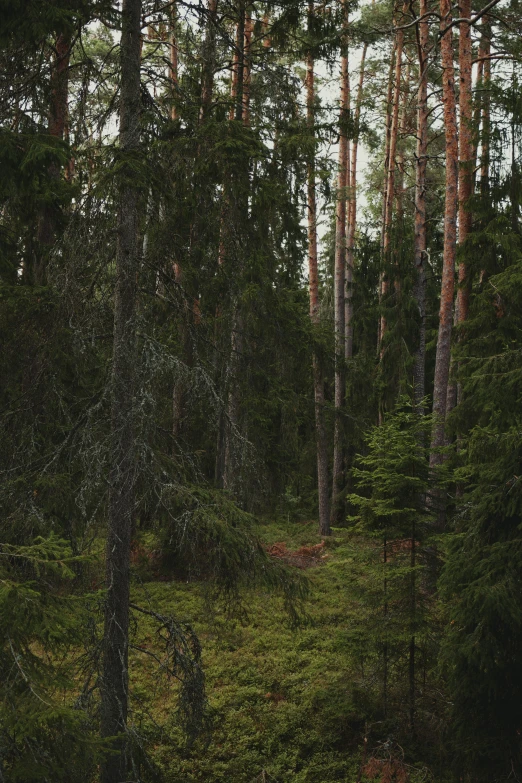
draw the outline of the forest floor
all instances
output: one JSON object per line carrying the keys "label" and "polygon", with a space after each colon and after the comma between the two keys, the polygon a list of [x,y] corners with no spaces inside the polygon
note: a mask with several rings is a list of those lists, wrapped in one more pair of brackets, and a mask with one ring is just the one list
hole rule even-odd
{"label": "forest floor", "polygon": [[[217,606],[209,608],[205,583],[186,583],[152,575],[138,565],[132,600],[161,614],[170,614],[192,625],[200,640],[213,728],[209,743],[199,740],[190,748],[186,748],[176,712],[177,685],[163,677],[152,657],[133,651],[130,664],[133,698],[133,718],[136,734],[146,742],[152,761],[162,772],[167,783],[217,782],[240,783],[293,781],[300,783],[379,781],[402,783],[435,780],[426,766],[400,747],[401,699],[400,687],[397,693],[395,735],[379,719],[379,690],[378,657],[368,649],[367,609],[363,610],[358,590],[361,574],[360,544],[348,530],[337,530],[324,545],[317,535],[315,523],[286,522],[260,525],[257,532],[272,556],[284,559],[310,582],[310,594],[305,605],[307,619],[298,629],[292,628],[280,597],[257,591],[245,596],[245,613],[233,618]],[[139,619],[135,643],[158,653],[158,641],[152,619]]]}

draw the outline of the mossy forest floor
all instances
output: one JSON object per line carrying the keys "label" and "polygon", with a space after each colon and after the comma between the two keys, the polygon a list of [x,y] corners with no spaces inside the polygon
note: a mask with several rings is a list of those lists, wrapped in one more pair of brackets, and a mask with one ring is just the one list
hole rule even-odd
{"label": "mossy forest floor", "polygon": [[[153,579],[140,567],[133,588],[133,601],[158,613],[172,615],[191,624],[201,640],[209,705],[213,720],[213,730],[208,744],[199,739],[191,748],[186,747],[176,714],[176,685],[163,678],[151,656],[135,651],[131,655],[134,728],[148,747],[149,755],[168,783],[218,782],[249,783],[254,781],[316,783],[338,780],[353,783],[370,780],[401,783],[435,780],[424,761],[426,753],[414,754],[423,738],[417,738],[407,749],[401,737],[401,685],[396,694],[395,719],[387,724],[380,713],[380,687],[377,657],[365,648],[365,617],[357,591],[353,589],[353,575],[361,570],[358,554],[361,544],[346,530],[336,530],[311,568],[302,571],[312,587],[305,607],[310,620],[293,630],[279,598],[258,592],[245,596],[246,616],[233,618],[218,608],[209,613],[205,584]],[[261,524],[258,533],[267,546],[283,541],[290,550],[321,543],[314,523]],[[142,618],[134,641],[152,651],[159,649],[152,619]]]}

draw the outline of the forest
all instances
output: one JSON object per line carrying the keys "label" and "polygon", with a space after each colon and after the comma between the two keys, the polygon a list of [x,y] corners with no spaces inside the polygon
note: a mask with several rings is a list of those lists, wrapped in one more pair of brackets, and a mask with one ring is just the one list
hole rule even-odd
{"label": "forest", "polygon": [[0,783],[516,783],[522,776],[522,0],[4,0],[0,2]]}

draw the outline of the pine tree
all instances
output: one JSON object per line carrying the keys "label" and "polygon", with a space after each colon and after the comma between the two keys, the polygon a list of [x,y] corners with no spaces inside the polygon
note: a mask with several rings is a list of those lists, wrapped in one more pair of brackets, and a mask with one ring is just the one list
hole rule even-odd
{"label": "pine tree", "polygon": [[381,684],[381,707],[384,718],[398,717],[401,700],[408,699],[407,722],[412,733],[415,729],[418,674],[416,663],[417,650],[427,644],[426,608],[423,573],[427,560],[427,544],[432,517],[425,500],[429,484],[428,451],[424,443],[431,424],[429,417],[420,417],[408,399],[399,399],[397,409],[367,434],[367,453],[359,458],[353,473],[359,494],[351,494],[349,499],[359,514],[351,519],[356,523],[355,530],[374,542],[361,579],[362,594],[369,611],[363,620],[379,654],[379,673]]}
{"label": "pine tree", "polygon": [[[319,294],[317,232],[316,178],[315,167],[315,132],[314,128],[315,116],[314,61],[311,48],[307,53],[306,87],[307,91],[307,127],[312,136],[314,148],[311,152],[307,172],[308,240],[309,289],[310,317],[313,326],[317,328],[320,322],[319,311]],[[315,348],[313,355],[313,372],[316,446],[317,450],[317,473],[319,520],[319,530],[322,535],[330,535],[330,520],[328,474],[328,457],[325,424],[325,400],[322,361],[319,349]],[[314,14],[313,2],[308,6],[308,32],[311,37],[313,32]]]}
{"label": "pine tree", "polygon": [[454,75],[451,17],[451,9],[446,0],[441,0],[440,12],[441,16],[441,54],[445,142],[446,168],[446,190],[444,220],[444,246],[436,361],[434,379],[433,404],[434,421],[431,442],[431,463],[434,467],[442,461],[440,449],[444,444],[447,391],[449,376],[452,326],[456,243],[457,239],[458,137]]}
{"label": "pine tree", "polygon": [[120,151],[123,166],[120,180],[113,349],[112,382],[112,462],[109,483],[109,519],[106,552],[106,581],[107,591],[105,611],[103,666],[101,693],[101,731],[103,739],[116,738],[113,743],[114,753],[104,759],[100,775],[102,783],[126,779],[128,763],[128,744],[125,735],[128,711],[129,579],[131,535],[135,514],[136,459],[135,448],[136,331],[137,279],[139,258],[138,229],[140,188],[134,180],[135,157],[140,145],[140,102],[141,0],[124,0],[122,11],[120,128]]}

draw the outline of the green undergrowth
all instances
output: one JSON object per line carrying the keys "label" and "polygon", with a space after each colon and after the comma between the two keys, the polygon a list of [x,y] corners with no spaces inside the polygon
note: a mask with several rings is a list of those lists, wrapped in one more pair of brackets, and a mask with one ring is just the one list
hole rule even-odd
{"label": "green undergrowth", "polygon": [[[303,572],[311,587],[306,606],[307,617],[299,628],[292,628],[280,599],[260,591],[253,591],[245,600],[246,613],[241,617],[231,617],[222,606],[210,606],[205,583],[148,579],[145,573],[135,580],[133,601],[160,614],[171,615],[192,625],[200,640],[213,730],[210,737],[201,738],[188,748],[176,716],[176,684],[162,677],[153,658],[144,652],[133,651],[131,663],[133,702],[133,721],[137,735],[146,744],[150,758],[167,783],[279,781],[326,783],[330,781],[366,781],[360,770],[378,747],[401,757],[410,782],[434,780],[424,765],[405,755],[391,734],[398,727],[385,724],[379,712],[378,674],[371,649],[364,650],[365,611],[358,592],[353,588],[354,576],[361,573],[360,543],[348,530],[336,530],[327,541],[319,563]],[[258,535],[265,544],[285,542],[289,550],[321,542],[313,523],[284,523],[259,525]],[[157,654],[158,642],[152,619],[140,618],[137,645]],[[365,759],[363,751],[365,737],[369,738]],[[374,780],[385,779],[380,773]]]}

